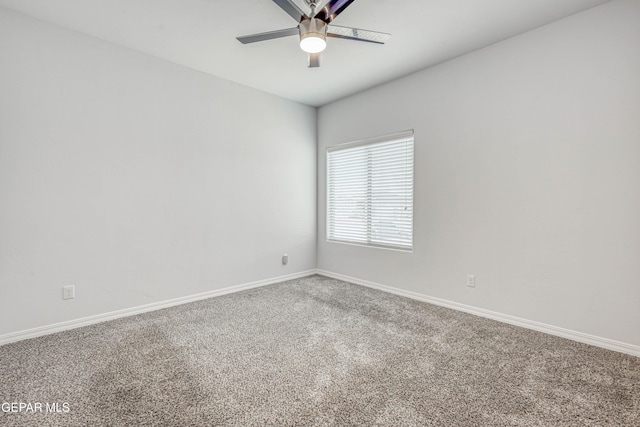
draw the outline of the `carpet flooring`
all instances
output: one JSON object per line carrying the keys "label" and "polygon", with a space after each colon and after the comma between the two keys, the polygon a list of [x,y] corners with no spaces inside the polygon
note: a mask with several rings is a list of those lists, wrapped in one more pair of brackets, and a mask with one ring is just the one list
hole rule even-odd
{"label": "carpet flooring", "polygon": [[[209,426],[298,425],[307,426],[640,426],[640,359],[320,276],[313,276],[14,343],[0,347],[0,426],[108,426]],[[11,403],[29,405],[19,411]]]}

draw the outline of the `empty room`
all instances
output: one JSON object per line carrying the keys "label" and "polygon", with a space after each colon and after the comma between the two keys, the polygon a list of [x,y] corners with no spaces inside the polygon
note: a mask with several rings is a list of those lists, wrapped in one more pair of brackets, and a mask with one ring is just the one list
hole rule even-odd
{"label": "empty room", "polygon": [[640,426],[640,0],[0,0],[0,426]]}

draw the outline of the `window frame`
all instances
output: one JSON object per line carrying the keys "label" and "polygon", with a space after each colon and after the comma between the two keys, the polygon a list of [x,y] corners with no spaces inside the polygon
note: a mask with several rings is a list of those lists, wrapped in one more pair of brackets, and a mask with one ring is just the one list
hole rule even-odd
{"label": "window frame", "polygon": [[[415,212],[415,139],[414,129],[404,131],[338,144],[327,147],[325,151],[325,186],[326,190],[325,211],[325,241],[328,243],[333,243],[404,252],[405,253],[412,253],[414,246]],[[366,145],[371,145],[379,143],[389,143],[395,140],[406,140],[411,139],[412,158],[411,163],[411,208],[412,206],[410,229],[411,241],[410,246],[379,243],[371,242],[369,237],[368,242],[341,240],[330,238],[330,194],[331,196],[329,181],[329,154],[330,152],[353,148]],[[367,224],[371,223],[371,216],[367,216]]]}

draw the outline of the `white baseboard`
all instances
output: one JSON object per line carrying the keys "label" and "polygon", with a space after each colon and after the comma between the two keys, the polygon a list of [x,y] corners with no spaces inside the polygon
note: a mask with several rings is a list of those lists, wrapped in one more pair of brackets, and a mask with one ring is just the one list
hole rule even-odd
{"label": "white baseboard", "polygon": [[7,334],[0,336],[0,345],[77,328],[120,318],[139,314],[241,291],[317,274],[376,289],[386,292],[433,304],[514,325],[561,337],[634,356],[640,357],[640,346],[630,344],[566,329],[471,306],[393,287],[320,269],[313,269],[297,273],[286,275],[192,295],[96,315]]}
{"label": "white baseboard", "polygon": [[105,313],[77,319],[44,326],[26,330],[0,335],[0,345],[77,328],[120,318],[139,314],[219,296],[299,278],[316,274],[316,269],[291,274],[215,290],[139,306]]}
{"label": "white baseboard", "polygon": [[556,336],[615,351],[635,356],[640,357],[640,346],[630,344],[587,334],[517,317],[475,307],[392,287],[324,270],[318,269],[317,274],[376,289],[398,295],[444,307],[491,319],[521,327],[534,330]]}

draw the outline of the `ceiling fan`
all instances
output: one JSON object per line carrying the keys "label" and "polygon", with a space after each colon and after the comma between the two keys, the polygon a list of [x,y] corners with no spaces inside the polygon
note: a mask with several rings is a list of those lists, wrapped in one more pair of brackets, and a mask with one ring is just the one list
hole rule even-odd
{"label": "ceiling fan", "polygon": [[298,34],[300,38],[300,48],[309,54],[308,67],[319,67],[319,55],[326,47],[326,37],[338,38],[373,43],[382,44],[390,38],[390,34],[354,28],[332,25],[332,21],[355,0],[328,0],[324,6],[318,8],[315,0],[303,0],[310,9],[309,15],[305,13],[291,0],[272,0],[299,23],[296,27],[237,37],[240,42],[244,44],[290,36]]}

